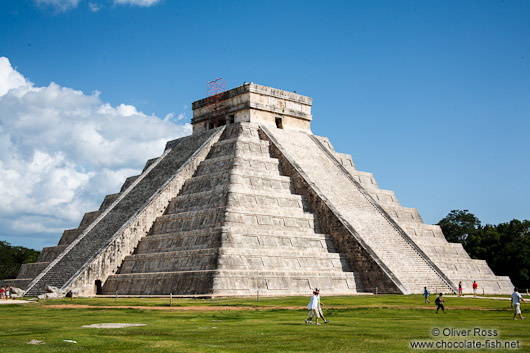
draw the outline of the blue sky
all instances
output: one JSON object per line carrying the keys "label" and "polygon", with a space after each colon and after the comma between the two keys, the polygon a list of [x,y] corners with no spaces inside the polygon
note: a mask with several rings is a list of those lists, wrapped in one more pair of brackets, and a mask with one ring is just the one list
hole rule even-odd
{"label": "blue sky", "polygon": [[221,76],[229,89],[248,81],[298,92],[313,98],[313,133],[329,138],[337,151],[351,154],[358,170],[373,172],[381,188],[394,190],[403,206],[418,208],[426,223],[436,223],[452,209],[470,209],[485,225],[530,217],[530,1],[181,1],[165,0],[0,0],[0,79],[0,195],[5,202],[0,208],[0,238],[13,244],[39,248],[56,244],[63,228],[76,228],[84,212],[97,209],[105,194],[117,192],[124,177],[138,173],[147,159],[161,154],[164,141],[190,133],[191,102],[206,96],[206,82]]}

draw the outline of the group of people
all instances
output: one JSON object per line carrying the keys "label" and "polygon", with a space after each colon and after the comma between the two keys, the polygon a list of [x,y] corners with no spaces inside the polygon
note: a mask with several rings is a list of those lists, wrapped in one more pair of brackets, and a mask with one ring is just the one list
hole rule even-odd
{"label": "group of people", "polygon": [[[424,286],[424,291],[425,303],[430,303],[429,297],[430,295],[430,293],[426,286],[425,288]],[[472,285],[474,297],[476,297],[477,293],[478,284],[476,282],[474,280]],[[458,296],[463,296],[462,281],[460,281],[458,285]],[[440,293],[440,296],[439,299],[442,295],[442,293]],[[438,301],[438,298],[435,302],[437,305],[436,301]],[[438,311],[439,307],[437,310]]]}
{"label": "group of people", "polygon": [[[439,296],[436,298],[435,303],[437,306],[436,313],[438,313],[439,309],[442,309],[442,311],[445,315],[445,308],[443,304],[443,303],[445,300],[443,298],[443,293],[439,293]],[[430,293],[426,286],[425,288],[424,286],[424,291],[425,303],[430,303],[429,297],[430,295]]]}
{"label": "group of people", "polygon": [[[437,306],[436,313],[438,313],[439,309],[442,309],[442,311],[445,315],[445,308],[443,304],[444,301],[442,292],[441,294],[440,292],[439,295],[435,301],[435,303]],[[429,291],[426,286],[425,288],[424,286],[424,291],[425,303],[430,303],[429,296],[430,295]],[[476,297],[477,293],[478,284],[474,280],[472,285],[474,297]],[[463,297],[462,281],[460,281],[458,287],[458,295]]]}
{"label": "group of people", "polygon": [[[526,303],[519,291],[517,287],[515,287],[513,292],[511,296],[511,306],[514,310],[513,320],[517,320],[517,314],[522,320],[526,319],[522,315],[520,307],[520,301]],[[445,315],[445,308],[443,304],[445,300],[443,298],[443,294],[439,292],[439,296],[436,298],[435,303],[437,305],[436,314],[441,309]],[[429,297],[430,295],[429,290],[424,286],[424,291],[425,303],[430,303]],[[475,280],[473,283],[473,289],[474,295],[476,298],[476,291],[478,286]],[[462,283],[460,280],[459,285],[459,296],[463,296],[462,291]]]}
{"label": "group of people", "polygon": [[[477,294],[478,283],[477,285],[476,281],[473,281],[472,287],[474,296],[475,298]],[[463,296],[462,283],[462,281],[460,281],[458,286],[458,290],[459,296]]]}
{"label": "group of people", "polygon": [[11,290],[9,286],[5,287],[4,286],[0,287],[0,299],[10,299],[11,297]]}

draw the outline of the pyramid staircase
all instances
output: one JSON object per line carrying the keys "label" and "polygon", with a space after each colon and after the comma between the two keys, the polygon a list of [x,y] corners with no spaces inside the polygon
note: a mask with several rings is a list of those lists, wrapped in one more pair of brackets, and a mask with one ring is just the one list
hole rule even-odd
{"label": "pyramid staircase", "polygon": [[[355,168],[351,155],[336,152],[327,138],[318,137],[323,145],[327,147],[335,157],[352,176],[371,196],[415,243],[455,285],[461,281],[464,293],[471,293],[473,280],[479,284],[479,292],[494,294],[508,294],[513,286],[508,276],[496,276],[484,260],[472,259],[466,252],[461,243],[451,243],[447,241],[441,229],[438,225],[425,224],[417,209],[401,206],[394,192],[389,190],[380,189],[372,173],[360,171]],[[428,287],[436,291],[437,287]]]}
{"label": "pyramid staircase", "polygon": [[381,267],[400,292],[405,294],[422,292],[424,286],[444,292],[453,292],[457,288],[429,258],[342,165],[325,144],[319,138],[305,133],[263,127],[265,134],[275,145],[285,160],[296,168],[297,173],[304,175],[306,184],[301,189],[314,189],[320,199],[325,200],[328,207],[332,208],[334,216],[340,219],[349,233],[344,236],[353,236]]}
{"label": "pyramid staircase", "polygon": [[[22,264],[16,279],[5,280],[6,285],[19,288],[27,288],[30,283],[44,270],[48,267],[52,261],[58,257],[87,227],[117,199],[120,195],[138,176],[128,177],[119,193],[107,195],[97,211],[85,213],[78,227],[73,229],[66,229],[63,233],[57,246],[43,248],[36,262],[32,263]],[[147,162],[146,168],[154,161],[152,160]]]}
{"label": "pyramid staircase", "polygon": [[[119,194],[108,196],[99,211],[88,213],[79,228],[64,233],[59,246],[43,253],[46,257],[45,268],[33,278],[26,288],[28,296],[35,296],[44,293],[46,286],[50,285],[67,290],[73,288],[81,288],[79,294],[92,294],[96,278],[104,279],[117,268],[125,256],[133,250],[138,240],[146,234],[155,218],[167,205],[167,199],[172,197],[195,170],[198,163],[205,157],[200,154],[205,154],[220,135],[221,131],[209,131],[168,142],[164,153],[158,158],[149,161],[141,175],[128,178]],[[30,275],[36,275],[36,271]]]}
{"label": "pyramid staircase", "polygon": [[[441,228],[437,225],[425,224],[417,209],[401,206],[394,192],[390,190],[380,189],[372,173],[360,171],[355,168],[351,155],[336,152],[328,139],[324,137],[313,136],[313,139],[317,139],[320,145],[325,147],[360,186],[396,223],[421,250],[453,284],[462,283],[464,293],[471,293],[473,280],[478,283],[480,292],[495,294],[505,294],[510,292],[513,286],[508,276],[496,276],[484,260],[471,259],[461,244],[448,242],[442,232]],[[441,287],[435,283],[426,282],[425,286],[434,291],[445,290],[445,286]],[[418,288],[415,292],[420,292],[422,288]]]}
{"label": "pyramid staircase", "polygon": [[293,193],[290,178],[282,175],[278,160],[270,157],[268,142],[260,140],[257,126],[250,124],[235,124],[227,127],[219,141],[213,146],[205,160],[200,164],[194,176],[186,182],[177,197],[171,200],[163,215],[157,218],[148,235],[141,240],[133,254],[125,258],[117,273],[108,278],[103,287],[103,294],[166,294],[170,292],[177,295],[272,295],[307,294],[314,287],[325,287],[327,294],[351,294],[363,290],[359,276],[350,270],[348,263],[334,248],[328,236],[320,233],[315,215],[309,212],[302,197]]}

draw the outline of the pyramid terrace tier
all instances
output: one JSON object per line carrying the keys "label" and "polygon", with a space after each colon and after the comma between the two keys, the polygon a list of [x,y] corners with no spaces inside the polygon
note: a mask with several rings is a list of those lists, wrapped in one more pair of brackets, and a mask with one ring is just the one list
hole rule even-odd
{"label": "pyramid terrace tier", "polygon": [[255,269],[270,270],[279,269],[302,270],[319,272],[320,271],[349,271],[349,266],[344,258],[339,253],[330,253],[322,248],[305,248],[302,254],[299,250],[283,248],[244,248],[243,252],[241,248],[232,248],[226,246],[218,248],[164,252],[157,253],[137,254],[129,256],[123,261],[118,274],[154,272],[164,272],[220,269],[229,270]]}
{"label": "pyramid terrace tier", "polygon": [[136,274],[120,274],[109,277],[103,288],[103,294],[142,295],[167,295],[171,293],[175,295],[235,296],[254,296],[258,294],[264,296],[291,295],[306,295],[316,287],[320,287],[328,295],[341,295],[356,294],[364,291],[358,274],[351,272],[299,271],[263,271],[247,270],[237,271],[211,270],[207,271],[198,271],[160,272]]}
{"label": "pyramid terrace tier", "polygon": [[237,137],[233,137],[219,141],[212,149],[208,157],[213,158],[228,156],[253,156],[265,158],[270,157],[269,153],[269,142],[260,140],[255,137],[250,138],[246,137],[238,136]]}
{"label": "pyramid terrace tier", "polygon": [[225,207],[197,211],[183,212],[175,214],[168,214],[158,217],[152,229],[152,234],[180,231],[187,231],[197,229],[202,229],[229,224],[244,224],[261,228],[272,228],[281,230],[287,228],[299,230],[314,230],[316,225],[314,215],[303,213],[304,212],[278,215],[275,209],[268,212],[234,211]]}
{"label": "pyramid terrace tier", "polygon": [[228,172],[233,169],[247,171],[251,173],[259,173],[259,175],[276,175],[279,173],[278,162],[277,160],[270,158],[254,156],[223,156],[219,157],[215,157],[207,159],[202,163],[197,172],[197,175],[211,174],[219,172]]}
{"label": "pyramid terrace tier", "polygon": [[205,191],[188,194],[182,194],[173,199],[166,210],[166,214],[172,214],[191,211],[197,211],[223,205],[244,205],[250,207],[257,207],[270,208],[274,207],[283,208],[304,208],[304,203],[303,198],[299,195],[291,194],[282,190],[270,189],[250,189],[247,185],[231,184],[230,189],[228,186],[218,187]]}
{"label": "pyramid terrace tier", "polygon": [[254,248],[259,247],[280,249],[284,248],[289,249],[295,249],[298,251],[303,251],[308,248],[321,248],[328,252],[336,252],[330,237],[328,235],[312,232],[304,231],[297,231],[290,228],[283,231],[270,227],[266,229],[251,228],[243,225],[242,227],[234,227],[236,226],[199,229],[155,234],[144,237],[140,242],[134,253],[135,254],[157,253],[184,250],[191,250],[217,248],[223,246],[244,248],[249,247]]}

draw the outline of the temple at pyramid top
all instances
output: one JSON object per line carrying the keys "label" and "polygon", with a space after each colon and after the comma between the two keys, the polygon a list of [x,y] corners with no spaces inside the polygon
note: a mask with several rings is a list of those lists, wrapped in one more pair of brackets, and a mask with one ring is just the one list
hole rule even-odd
{"label": "temple at pyramid top", "polygon": [[289,130],[296,130],[311,133],[310,127],[312,98],[298,94],[257,84],[250,82],[233,89],[218,94],[217,99],[210,97],[199,100],[192,103],[193,115],[192,123],[194,134],[200,132],[235,123],[252,122]]}

